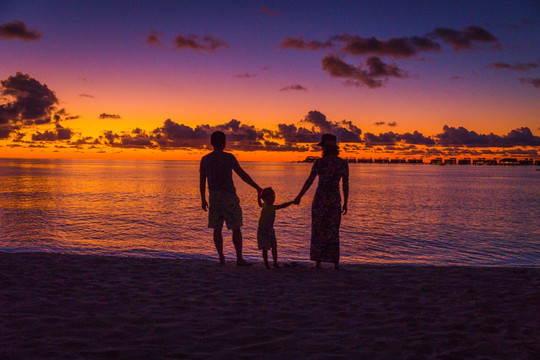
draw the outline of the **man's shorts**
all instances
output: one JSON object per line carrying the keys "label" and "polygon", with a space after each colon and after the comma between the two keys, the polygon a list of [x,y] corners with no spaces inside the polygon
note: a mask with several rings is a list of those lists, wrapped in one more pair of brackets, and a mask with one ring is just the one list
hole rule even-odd
{"label": "man's shorts", "polygon": [[228,229],[235,229],[240,227],[243,225],[242,212],[240,205],[240,201],[236,194],[221,191],[217,191],[209,194],[209,202],[208,225],[209,228],[220,229],[223,227],[224,220]]}

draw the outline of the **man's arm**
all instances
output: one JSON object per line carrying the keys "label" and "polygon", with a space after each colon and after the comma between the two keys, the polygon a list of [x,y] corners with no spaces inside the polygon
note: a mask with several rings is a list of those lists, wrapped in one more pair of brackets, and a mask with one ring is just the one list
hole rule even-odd
{"label": "man's arm", "polygon": [[235,165],[237,166],[233,166],[233,169],[238,176],[245,182],[257,190],[258,194],[259,193],[263,190],[262,189],[240,166],[241,165]]}
{"label": "man's arm", "polygon": [[204,211],[207,211],[208,207],[208,203],[207,202],[205,193],[206,191],[206,174],[205,176],[202,172],[200,175],[200,188],[201,202],[201,206]]}

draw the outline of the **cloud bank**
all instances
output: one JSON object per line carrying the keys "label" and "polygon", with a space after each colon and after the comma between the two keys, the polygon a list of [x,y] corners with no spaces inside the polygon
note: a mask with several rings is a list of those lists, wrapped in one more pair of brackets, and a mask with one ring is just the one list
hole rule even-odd
{"label": "cloud bank", "polygon": [[[462,127],[444,126],[441,133],[433,136],[427,136],[418,131],[399,133],[393,131],[376,134],[364,132],[350,120],[333,121],[317,110],[312,110],[295,123],[279,123],[276,128],[258,128],[235,119],[216,125],[204,124],[193,127],[168,119],[152,131],[138,128],[118,133],[105,129],[99,138],[88,137],[62,125],[61,122],[78,118],[69,114],[65,109],[56,109],[59,101],[53,91],[27,74],[18,73],[0,82],[0,138],[12,140],[7,146],[45,147],[52,145],[62,147],[103,147],[172,150],[178,149],[199,150],[210,148],[210,135],[217,130],[225,132],[230,149],[244,151],[290,151],[303,152],[313,150],[324,132],[336,135],[343,149],[351,153],[368,149],[376,153],[391,153],[412,156],[416,155],[431,156],[466,154],[470,156],[490,154],[514,154],[526,156],[537,156],[540,145],[540,137],[533,135],[528,127],[517,128],[505,135],[481,134]],[[121,115],[101,113],[100,119],[119,119]],[[397,122],[375,122],[379,126],[384,125],[395,127]]]}

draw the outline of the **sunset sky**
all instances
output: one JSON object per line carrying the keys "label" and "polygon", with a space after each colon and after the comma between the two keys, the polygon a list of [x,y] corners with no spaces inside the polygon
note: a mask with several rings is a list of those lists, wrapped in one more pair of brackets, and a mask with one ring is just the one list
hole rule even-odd
{"label": "sunset sky", "polygon": [[0,157],[78,157],[164,159],[195,159],[207,152],[209,134],[218,128],[228,133],[229,149],[245,160],[298,160],[313,154],[313,144],[325,131],[337,134],[345,156],[368,157],[493,156],[540,157],[540,2],[535,1],[216,1],[0,1]]}

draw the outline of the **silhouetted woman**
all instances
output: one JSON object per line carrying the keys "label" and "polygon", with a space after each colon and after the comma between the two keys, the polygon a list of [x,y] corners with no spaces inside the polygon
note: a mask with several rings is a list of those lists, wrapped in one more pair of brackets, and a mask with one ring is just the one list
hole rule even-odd
{"label": "silhouetted woman", "polygon": [[[347,161],[338,156],[339,150],[336,137],[331,134],[324,134],[319,145],[323,151],[323,157],[315,161],[310,174],[303,187],[294,202],[298,205],[302,197],[312,184],[316,176],[320,176],[312,207],[312,228],[310,252],[310,259],[316,262],[314,267],[321,268],[321,262],[332,262],[337,271],[339,267],[339,229],[342,215],[347,214],[347,208],[349,188],[349,171]],[[342,207],[339,185],[340,179],[342,182],[344,199]]]}

